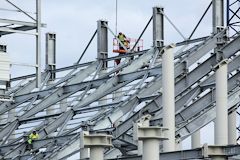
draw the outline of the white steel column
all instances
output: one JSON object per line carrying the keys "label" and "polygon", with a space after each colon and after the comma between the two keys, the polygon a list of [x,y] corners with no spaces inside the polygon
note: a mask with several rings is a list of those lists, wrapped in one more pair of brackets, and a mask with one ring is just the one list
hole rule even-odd
{"label": "white steel column", "polygon": [[36,42],[36,66],[37,64],[36,69],[36,87],[39,88],[40,88],[41,82],[41,0],[36,0],[36,19],[37,27],[36,31],[37,29]]}
{"label": "white steel column", "polygon": [[134,138],[138,138],[137,139],[142,141],[143,145],[142,156],[142,160],[160,160],[160,142],[161,140],[165,140],[168,139],[164,136],[166,136],[166,128],[164,128],[156,126],[142,127],[137,123],[135,123],[134,126]]}
{"label": "white steel column", "polygon": [[[110,147],[112,147],[112,136],[104,134],[96,134],[88,135],[88,133],[83,131],[82,133],[81,131],[80,145],[80,149],[85,149],[90,148],[90,160],[103,160],[104,158],[104,149]],[[87,150],[80,150],[80,151],[84,151],[85,153],[82,153],[85,154],[86,156],[86,151]],[[81,160],[82,158],[83,154],[81,157]],[[81,156],[82,152],[80,154]]]}
{"label": "white steel column", "polygon": [[237,140],[236,125],[237,127],[236,120],[236,115],[237,115],[235,110],[231,112],[228,117],[228,144],[232,145],[236,145],[237,141],[235,140]]}
{"label": "white steel column", "polygon": [[166,152],[175,151],[175,105],[174,86],[174,66],[173,45],[172,47],[171,45],[166,47],[162,56],[162,79],[163,101],[163,127],[167,128],[166,135],[167,140],[163,142],[163,151]]}
{"label": "white steel column", "polygon": [[143,151],[142,160],[160,160],[159,151],[160,153],[159,148],[160,144],[159,139],[145,139],[147,140],[143,140]]}
{"label": "white steel column", "polygon": [[80,148],[80,160],[83,160],[89,158],[89,148]]}
{"label": "white steel column", "polygon": [[104,148],[102,147],[91,147],[90,152],[90,160],[104,160]]}
{"label": "white steel column", "polygon": [[218,145],[227,145],[228,143],[228,117],[227,98],[227,63],[223,62],[219,64],[219,67],[216,72],[216,114],[215,133],[215,144]]}
{"label": "white steel column", "polygon": [[192,149],[201,147],[200,138],[200,130],[197,131],[191,135],[191,145]]}
{"label": "white steel column", "polygon": [[[218,51],[222,44],[218,44],[217,48],[215,48],[215,54],[217,54],[217,60],[218,64],[216,67],[216,110],[215,131],[215,145],[227,145],[228,143],[228,118],[227,97],[227,84],[228,80],[227,76],[227,62],[222,55],[222,53]],[[224,26],[224,12],[223,8],[224,4],[224,0],[213,0],[213,33],[218,33]],[[225,158],[220,157],[218,158],[223,159]]]}

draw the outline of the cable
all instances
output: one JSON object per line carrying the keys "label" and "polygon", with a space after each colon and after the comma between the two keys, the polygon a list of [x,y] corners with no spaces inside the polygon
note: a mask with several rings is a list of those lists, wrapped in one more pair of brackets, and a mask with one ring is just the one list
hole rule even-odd
{"label": "cable", "polygon": [[31,16],[20,8],[16,5],[8,0],[6,0],[7,2],[16,8],[24,14],[33,20],[36,21],[36,19]]}
{"label": "cable", "polygon": [[191,39],[196,30],[200,24],[203,19],[210,8],[212,4],[212,1],[211,1],[204,13],[197,24],[194,29],[190,35],[188,39]]}
{"label": "cable", "polygon": [[141,38],[144,33],[149,25],[153,18],[153,16],[152,16],[143,30],[136,42],[132,48],[130,52],[134,52],[133,51]]}
{"label": "cable", "polygon": [[96,30],[90,40],[83,52],[78,60],[76,64],[80,64],[79,63],[86,52],[92,41],[97,33],[97,30]]}
{"label": "cable", "polygon": [[116,17],[115,28],[115,32],[117,33],[115,33],[117,36],[118,28],[117,30],[118,22],[118,0],[116,0]]}
{"label": "cable", "polygon": [[184,40],[188,40],[187,39],[180,31],[176,26],[175,24],[174,26],[174,24],[166,14],[162,11],[160,11],[162,15],[163,14],[165,17],[174,28],[180,35]]}

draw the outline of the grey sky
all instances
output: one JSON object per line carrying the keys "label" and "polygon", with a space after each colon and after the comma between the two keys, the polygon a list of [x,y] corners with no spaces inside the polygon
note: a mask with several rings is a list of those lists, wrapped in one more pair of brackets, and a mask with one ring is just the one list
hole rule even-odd
{"label": "grey sky", "polygon": [[[57,35],[57,67],[61,67],[73,64],[79,58],[81,53],[91,37],[95,30],[97,25],[96,21],[100,19],[105,19],[109,21],[109,26],[115,31],[115,0],[42,0],[42,21],[47,24],[47,28],[43,28],[42,49],[42,64],[44,67],[45,47],[45,32],[55,32]],[[211,0],[128,0],[118,0],[118,30],[123,32],[128,36],[132,38],[137,38],[151,16],[152,12],[152,7],[157,5],[165,7],[165,12],[168,16],[186,37],[189,36],[194,27],[207,7]],[[34,64],[35,62],[35,41],[33,36],[29,36],[16,34],[7,36],[0,39],[0,42],[8,45],[8,51],[13,61]],[[165,35],[166,43],[178,42],[183,40],[167,21],[165,19]],[[195,37],[209,35],[211,32],[211,10],[197,31]],[[26,10],[33,12],[34,10],[34,0],[15,0],[14,2]],[[34,72],[34,68],[18,67],[12,67],[12,73],[13,77]],[[82,62],[96,59],[96,41],[93,42]],[[152,26],[151,25],[143,36],[144,42],[144,48],[150,48],[152,41]],[[0,14],[9,17],[21,20],[24,17],[12,13],[0,11]],[[13,9],[4,0],[0,0],[1,4],[1,8],[5,7]],[[113,56],[117,54],[111,52],[113,46],[109,45],[109,56]],[[204,139],[212,144],[212,136],[209,136]],[[109,34],[109,40],[111,41],[113,37]]]}
{"label": "grey sky", "polygon": [[[43,32],[55,32],[57,35],[57,66],[60,67],[72,64],[77,60],[96,28],[96,21],[100,19],[105,19],[109,21],[109,26],[115,31],[115,0],[94,0],[90,1],[82,0],[73,0],[69,1],[63,0],[50,0],[52,1],[42,0],[42,21],[47,24],[47,28],[43,28]],[[165,8],[165,12],[185,36],[189,36],[192,30],[198,21],[200,17],[210,2],[210,0],[193,1],[191,0],[149,0],[151,1],[143,0],[118,0],[118,30],[123,32],[128,36],[132,38],[137,38],[151,16],[153,6],[160,5]],[[1,42],[8,44],[8,50],[14,62],[23,62],[32,64],[35,62],[34,45],[35,45],[33,36],[18,35],[10,35],[2,38]],[[165,27],[165,34],[166,44],[183,40],[167,21]],[[205,19],[196,33],[196,36],[210,35],[211,29],[211,14],[208,14],[208,18]],[[22,2],[23,1],[15,0],[14,2],[26,10],[33,12],[35,8],[34,5],[34,0]],[[144,48],[149,48],[152,43],[152,28],[150,25],[143,37],[144,41]],[[96,58],[96,43],[93,43],[82,61],[93,60]],[[5,15],[20,19],[24,17],[19,14],[15,14],[7,12],[2,12]],[[115,54],[110,52],[112,49],[111,42],[109,42],[109,56],[114,56]],[[43,47],[42,58],[44,58],[45,37],[43,33]],[[13,8],[5,2],[3,6],[9,8]],[[112,37],[110,33],[109,40],[112,41]],[[33,69],[28,71],[33,73]],[[19,41],[21,41],[21,45],[19,45]]]}

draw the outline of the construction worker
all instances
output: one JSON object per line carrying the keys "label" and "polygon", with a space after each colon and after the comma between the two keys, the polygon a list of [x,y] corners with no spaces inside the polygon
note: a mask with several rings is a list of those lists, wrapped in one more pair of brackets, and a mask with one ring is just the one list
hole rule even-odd
{"label": "construction worker", "polygon": [[130,45],[129,47],[130,41],[127,39],[125,39],[124,43],[123,43],[126,48],[129,49],[130,49]]}
{"label": "construction worker", "polygon": [[[123,46],[122,47],[122,43],[128,50],[129,48],[129,40],[127,40],[126,35],[121,32],[119,32],[118,37],[117,35],[118,39],[122,42],[120,43],[119,44],[119,55],[126,53],[126,52]],[[121,62],[121,59],[116,59],[115,61],[117,65]]]}
{"label": "construction worker", "polygon": [[117,35],[118,39],[122,42],[120,43],[119,44],[119,50],[124,50],[124,47],[120,44],[122,43],[123,45],[126,39],[126,36],[121,32],[119,32],[118,37]]}
{"label": "construction worker", "polygon": [[37,130],[33,130],[33,131],[28,137],[28,141],[27,139],[28,145],[28,149],[31,150],[33,149],[33,144],[34,140],[40,139],[39,138],[39,134],[35,131]]}

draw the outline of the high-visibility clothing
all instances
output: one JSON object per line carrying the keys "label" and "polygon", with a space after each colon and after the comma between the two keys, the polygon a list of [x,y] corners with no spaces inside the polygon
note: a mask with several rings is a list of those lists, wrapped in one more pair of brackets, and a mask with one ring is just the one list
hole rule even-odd
{"label": "high-visibility clothing", "polygon": [[124,45],[127,49],[131,48],[129,46],[129,41],[127,40],[125,40],[123,44],[124,44]]}
{"label": "high-visibility clothing", "polygon": [[28,143],[31,144],[32,144],[32,141],[38,139],[39,139],[39,134],[36,133],[36,134],[31,133],[28,138]]}
{"label": "high-visibility clothing", "polygon": [[119,33],[118,38],[121,42],[124,42],[125,40],[125,35],[124,34],[120,34]]}

